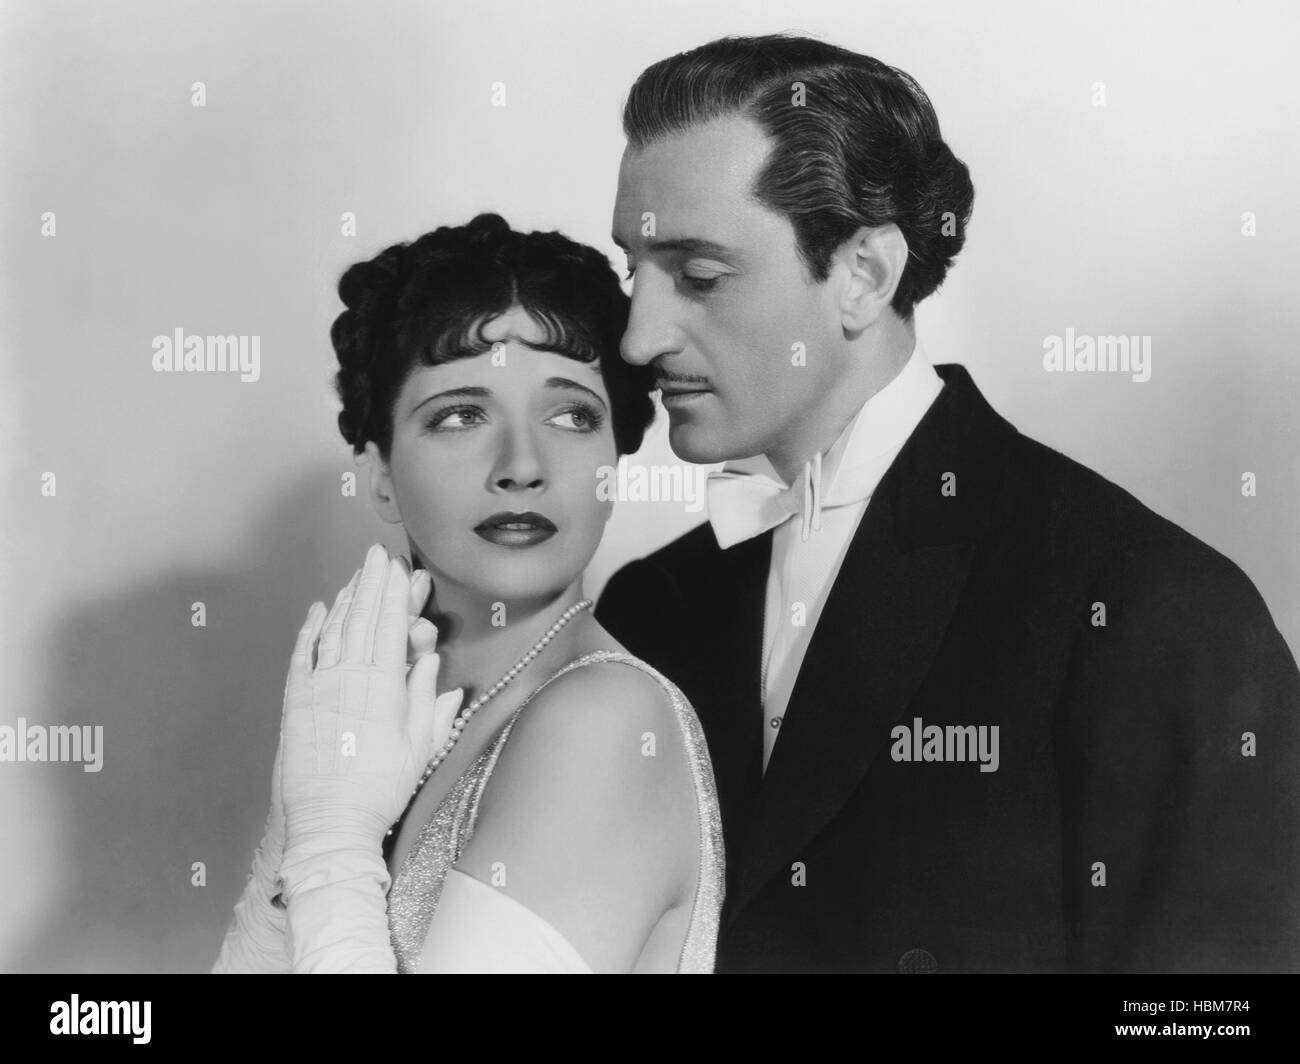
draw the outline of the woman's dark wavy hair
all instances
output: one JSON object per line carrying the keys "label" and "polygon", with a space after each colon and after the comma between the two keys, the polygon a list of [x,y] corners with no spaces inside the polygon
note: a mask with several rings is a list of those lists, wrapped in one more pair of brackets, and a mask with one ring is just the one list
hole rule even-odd
{"label": "woman's dark wavy hair", "polygon": [[621,359],[618,348],[628,322],[630,302],[607,258],[599,250],[574,242],[558,232],[515,232],[499,214],[480,214],[465,226],[439,228],[409,243],[396,244],[345,271],[337,289],[346,309],[334,321],[330,334],[339,364],[334,387],[344,406],[338,416],[338,429],[356,454],[373,440],[386,462],[391,454],[394,403],[415,364],[432,366],[492,350],[480,330],[494,318],[520,305],[547,334],[529,348],[553,351],[584,363],[597,362],[611,402],[611,422],[618,454],[636,452],[653,417],[653,374],[648,366],[632,366]]}
{"label": "woman's dark wavy hair", "polygon": [[[799,256],[815,282],[825,281],[833,252],[859,228],[896,223],[906,240],[910,256],[890,306],[908,321],[915,305],[937,289],[964,243],[975,194],[968,170],[943,141],[933,106],[919,84],[907,74],[870,57],[809,38],[782,34],[723,38],[655,63],[643,72],[632,87],[623,112],[623,131],[634,148],[716,118],[739,115],[757,122],[774,144],[752,190],[757,201],[788,218],[795,231]],[[796,82],[805,86],[803,103],[796,103]]]}

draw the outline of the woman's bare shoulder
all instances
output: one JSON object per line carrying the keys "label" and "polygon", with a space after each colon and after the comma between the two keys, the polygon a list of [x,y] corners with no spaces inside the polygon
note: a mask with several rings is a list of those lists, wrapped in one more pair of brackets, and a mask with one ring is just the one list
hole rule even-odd
{"label": "woman's bare shoulder", "polygon": [[[574,768],[591,768],[590,758],[618,766],[630,777],[624,783],[633,783],[639,777],[662,788],[667,770],[685,767],[685,748],[672,696],[655,677],[626,661],[596,660],[568,670],[543,687],[521,710],[506,748],[564,758]],[[681,780],[689,783],[689,776],[683,772]]]}
{"label": "woman's bare shoulder", "polygon": [[598,661],[574,668],[550,682],[521,708],[483,794],[474,834],[457,866],[488,883],[497,869],[508,875],[506,891],[555,925],[597,970],[629,969],[661,915],[689,900],[696,873],[698,826],[694,785],[672,699],[652,676],[617,661]]}

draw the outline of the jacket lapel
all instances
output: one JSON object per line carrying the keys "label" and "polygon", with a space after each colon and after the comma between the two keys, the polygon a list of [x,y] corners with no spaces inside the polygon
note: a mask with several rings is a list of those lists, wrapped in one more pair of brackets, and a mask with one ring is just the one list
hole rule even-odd
{"label": "jacket lapel", "polygon": [[[854,535],[810,642],[745,836],[739,869],[727,903],[728,920],[776,873],[788,874],[800,851],[842,808],[889,740],[891,728],[904,714],[932,663],[962,593],[977,536],[983,528],[997,484],[992,445],[1014,431],[988,407],[961,366],[941,366],[946,385],[877,488]],[[946,472],[955,475],[955,496],[940,492]]]}

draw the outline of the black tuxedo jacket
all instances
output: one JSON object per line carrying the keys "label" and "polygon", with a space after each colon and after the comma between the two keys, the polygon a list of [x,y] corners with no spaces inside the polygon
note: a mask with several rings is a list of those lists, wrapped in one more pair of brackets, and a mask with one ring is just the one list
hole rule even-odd
{"label": "black tuxedo jacket", "polygon": [[[614,574],[596,615],[619,642],[675,680],[692,702],[707,734],[724,820],[728,889],[718,944],[717,971],[845,971],[1300,970],[1300,673],[1253,585],[1235,565],[1095,473],[1020,434],[987,404],[962,366],[938,366],[945,386],[878,486],[853,537],[808,649],[766,775],[761,767],[760,652],[771,532],[722,551],[707,524]],[[897,761],[892,728],[920,725],[999,726],[999,766],[987,773],[974,761]]]}

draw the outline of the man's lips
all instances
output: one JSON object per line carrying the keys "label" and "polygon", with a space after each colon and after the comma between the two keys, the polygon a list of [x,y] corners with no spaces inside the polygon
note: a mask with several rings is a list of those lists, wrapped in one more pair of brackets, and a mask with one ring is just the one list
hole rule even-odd
{"label": "man's lips", "polygon": [[493,515],[476,526],[474,531],[482,539],[497,546],[509,548],[526,548],[545,542],[557,533],[556,526],[543,515],[530,511],[521,513],[501,512]]}
{"label": "man's lips", "polygon": [[661,400],[666,410],[671,414],[685,416],[685,411],[697,404],[713,393],[712,389],[698,384],[680,384],[664,381],[661,385]]}
{"label": "man's lips", "polygon": [[664,397],[702,393],[712,390],[705,384],[694,382],[678,382],[660,379],[656,383]]}
{"label": "man's lips", "polygon": [[679,411],[696,403],[713,392],[705,383],[693,381],[678,381],[659,379],[657,383],[661,393],[661,401],[670,412]]}

